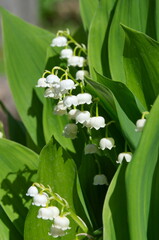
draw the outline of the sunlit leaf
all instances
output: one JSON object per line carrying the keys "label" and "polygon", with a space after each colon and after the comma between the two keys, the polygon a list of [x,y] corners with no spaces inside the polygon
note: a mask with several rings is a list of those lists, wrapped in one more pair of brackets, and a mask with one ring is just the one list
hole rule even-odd
{"label": "sunlit leaf", "polygon": [[146,105],[149,110],[159,92],[159,70],[158,66],[159,58],[159,43],[155,41],[146,35],[142,33],[129,28],[125,26],[123,26],[126,35],[124,53],[124,62],[126,77],[126,84],[141,102],[145,107]]}
{"label": "sunlit leaf", "polygon": [[42,93],[38,88],[38,92],[35,88],[37,81],[41,76],[44,70],[46,59],[46,50],[49,45],[53,35],[50,33],[37,27],[27,23],[17,17],[14,16],[2,8],[1,8],[3,28],[4,50],[4,55],[7,74],[10,86],[16,106],[22,120],[34,142],[42,147],[44,145],[43,132],[42,128],[41,117],[42,105],[38,97],[43,99]]}
{"label": "sunlit leaf", "polygon": [[0,177],[1,187],[0,191],[1,205],[5,212],[8,216],[10,220],[14,224],[16,228],[21,234],[23,233],[24,221],[28,210],[29,200],[25,195],[27,188],[31,185],[34,180],[37,169],[38,155],[26,148],[21,145],[11,141],[4,139],[0,139]]}
{"label": "sunlit leaf", "polygon": [[1,240],[11,239],[10,238],[14,240],[18,239],[21,240],[23,239],[23,236],[21,235],[20,234],[17,230],[14,225],[9,219],[2,207],[0,205],[0,224]]}

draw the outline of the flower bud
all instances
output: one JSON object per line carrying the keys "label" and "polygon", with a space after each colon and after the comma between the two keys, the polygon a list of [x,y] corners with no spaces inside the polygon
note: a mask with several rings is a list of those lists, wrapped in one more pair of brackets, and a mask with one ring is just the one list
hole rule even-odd
{"label": "flower bud", "polygon": [[70,123],[66,125],[63,131],[63,136],[65,136],[67,138],[75,139],[77,137],[77,133],[78,129],[77,125],[72,123]]}
{"label": "flower bud", "polygon": [[141,132],[143,129],[145,125],[146,121],[146,119],[139,119],[139,121],[138,119],[136,123],[136,127],[135,131],[137,132]]}
{"label": "flower bud", "polygon": [[84,150],[85,154],[93,154],[97,152],[98,150],[97,146],[94,144],[88,144],[86,145]]}
{"label": "flower bud", "polygon": [[108,181],[105,175],[103,174],[97,174],[99,175],[95,175],[94,178],[93,185],[108,185]]}

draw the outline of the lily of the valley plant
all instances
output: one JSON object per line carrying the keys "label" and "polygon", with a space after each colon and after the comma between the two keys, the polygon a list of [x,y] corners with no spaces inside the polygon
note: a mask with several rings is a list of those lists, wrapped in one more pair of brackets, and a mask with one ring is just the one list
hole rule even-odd
{"label": "lily of the valley plant", "polygon": [[158,226],[159,210],[158,193],[159,173],[158,154],[159,124],[158,120],[159,112],[159,70],[158,66],[159,58],[158,3],[149,1],[134,2],[106,0],[79,0],[83,26],[73,33],[67,29],[61,29],[55,34],[31,25],[12,15],[4,9],[1,9],[3,28],[4,53],[6,73],[14,100],[21,120],[15,120],[1,101],[1,106],[8,118],[9,138],[4,129],[2,122],[0,126],[0,156],[1,166],[0,170],[1,186],[1,217],[0,227],[2,239],[23,239],[27,240],[48,239],[78,240],[82,239],[101,240],[158,240],[159,233]]}

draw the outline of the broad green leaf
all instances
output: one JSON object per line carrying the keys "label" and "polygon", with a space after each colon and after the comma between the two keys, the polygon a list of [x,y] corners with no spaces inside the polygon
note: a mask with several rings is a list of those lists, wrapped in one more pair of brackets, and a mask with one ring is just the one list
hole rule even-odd
{"label": "broad green leaf", "polygon": [[[97,73],[97,78],[98,82],[102,84],[111,91],[117,100],[121,107],[128,117],[129,118],[134,122],[136,122],[136,121],[140,115],[140,112],[145,111],[145,110],[140,104],[141,108],[142,109],[139,109],[136,99],[133,93],[128,89],[126,85],[120,82],[113,81]],[[127,104],[124,103],[127,102]],[[133,115],[132,113],[133,110]]]}
{"label": "broad green leaf", "polygon": [[[129,235],[129,231],[127,215],[127,203],[126,199],[125,180],[125,172],[127,165],[124,163],[120,166],[115,174],[113,179],[108,189],[104,205],[103,212],[103,239],[105,240],[109,239],[114,240],[126,240],[130,239]],[[123,227],[124,225],[124,229],[123,231]]]}
{"label": "broad green leaf", "polygon": [[[76,183],[77,176],[77,172],[75,164],[73,161],[56,141],[51,139],[49,143],[45,146],[41,152],[40,157],[40,163],[38,173],[38,177],[37,182],[44,184],[45,186],[50,185],[53,191],[58,194],[62,197],[66,199],[72,209],[75,209],[80,216],[85,218],[85,215],[77,194]],[[48,235],[52,222],[50,221],[39,220],[37,217],[38,207],[32,206],[27,217],[25,227],[25,240],[30,240],[42,239],[44,238],[46,240],[51,238]],[[69,240],[74,238],[77,225],[71,219],[71,230],[69,234],[60,239],[64,239]]]}
{"label": "broad green leaf", "polygon": [[159,199],[159,191],[158,187],[159,179],[159,158],[155,168],[153,178],[152,186],[151,191],[150,208],[149,212],[148,227],[147,231],[148,233],[148,239],[151,240],[157,240],[159,235],[158,224],[157,225],[159,218],[159,203],[158,205]]}
{"label": "broad green leaf", "polygon": [[90,70],[91,76],[95,81],[96,79],[96,75],[94,71],[94,69],[101,74],[105,75],[110,78],[108,59],[108,53],[107,55],[108,49],[108,41],[109,25],[111,22],[112,14],[116,4],[115,0],[104,1],[106,0],[99,0],[99,5],[91,23],[90,32],[88,38],[88,59]]}
{"label": "broad green leaf", "polygon": [[[102,100],[102,105],[103,107],[110,116],[116,123],[118,127],[120,126],[121,129],[123,134],[128,142],[132,148],[133,149],[135,149],[138,143],[139,137],[141,135],[136,135],[135,131],[135,124],[136,120],[140,118],[141,116],[140,112],[136,103],[135,99],[133,95],[126,86],[121,83],[115,82],[104,77],[98,74],[97,75],[97,79],[99,83],[93,81],[87,80],[89,84],[93,86],[97,96],[100,96],[101,88],[103,93],[107,96],[107,92],[111,93],[111,102],[113,99],[113,102],[115,106],[115,111],[114,109],[110,107],[109,103],[106,98]],[[126,100],[127,104],[124,104]]]}
{"label": "broad green leaf", "polygon": [[130,89],[142,103],[145,107],[147,104],[148,110],[153,103],[159,92],[159,70],[158,66],[159,58],[159,43],[155,41],[146,35],[142,33],[129,28],[125,26],[123,26],[126,35],[124,53],[124,63],[126,78],[126,84]]}
{"label": "broad green leaf", "polygon": [[[159,136],[159,124],[158,120],[159,114],[159,96],[153,106],[147,121],[147,123],[143,132],[141,140],[133,159],[132,163],[128,167],[126,173],[126,185],[128,213],[128,217],[130,233],[130,239],[147,239],[148,220],[150,212],[150,200],[157,198],[156,192],[151,199],[152,183],[154,184],[153,179],[156,169],[155,169],[158,164],[158,150],[159,146],[158,142]],[[154,226],[153,230],[158,231],[158,227]],[[134,219],[136,219],[136,224],[134,224]]]}
{"label": "broad green leaf", "polygon": [[122,23],[137,30],[145,32],[146,30],[148,13],[149,5],[149,0],[142,0],[140,1],[136,0],[132,0],[128,1],[126,0],[122,1],[121,0],[117,1],[116,5],[110,26],[109,34],[108,39],[108,49],[109,63],[111,75],[111,78],[116,81],[119,81],[124,83],[126,82],[125,77],[122,55],[123,55],[124,41],[124,34],[122,29],[120,25],[120,23]]}
{"label": "broad green leaf", "polygon": [[[158,120],[159,114],[159,97],[158,97],[152,108],[150,113],[140,141],[138,147],[135,152],[131,162],[127,165],[126,163],[122,163],[115,175],[112,181],[107,194],[104,206],[103,213],[104,235],[104,239],[109,239],[114,240],[119,239],[125,240],[130,239],[134,240],[138,239],[147,240],[147,228],[149,231],[149,235],[151,235],[157,237],[158,227],[156,223],[153,227],[152,224],[158,219],[158,215],[156,213],[155,218],[149,218],[155,216],[149,211],[156,208],[152,204],[158,204],[157,199],[158,189],[155,188],[156,184],[155,180],[158,180],[158,173],[156,176],[156,167],[158,167],[158,154],[159,124]],[[124,226],[124,231],[121,231],[123,224]],[[153,237],[149,239],[158,239]],[[152,188],[154,196],[152,195]],[[153,235],[152,231],[154,231],[154,235]]]}
{"label": "broad green leaf", "polygon": [[9,137],[10,140],[14,141],[26,146],[26,142],[25,129],[22,123],[18,120],[13,117],[2,102],[1,100],[0,102],[0,106],[6,115],[7,117],[7,121]]}
{"label": "broad green leaf", "polygon": [[28,210],[29,200],[25,195],[27,189],[31,184],[32,181],[34,181],[36,172],[37,171],[38,155],[21,145],[11,141],[4,139],[0,139],[0,181],[1,185],[0,194],[0,198],[2,207],[10,220],[15,226],[19,233],[23,234],[23,227],[25,218]]}
{"label": "broad green leaf", "polygon": [[42,108],[42,105],[38,99],[36,93],[37,92],[39,98],[43,99],[42,92],[38,89],[37,91],[35,88],[37,81],[41,76],[44,70],[46,59],[46,50],[53,36],[52,34],[48,32],[37,27],[27,23],[17,17],[14,16],[2,8],[1,8],[3,28],[4,52],[5,63],[6,67],[7,74],[10,86],[17,109],[24,124],[30,135],[35,143],[41,146],[44,145],[42,125],[40,121]]}
{"label": "broad green leaf", "polygon": [[156,29],[156,38],[159,42],[159,27],[158,29],[159,23],[159,18],[158,11],[159,7],[159,3],[157,0],[155,1],[156,7],[155,8],[155,12],[154,17],[155,15]]}
{"label": "broad green leaf", "polygon": [[17,240],[22,240],[23,238],[22,234],[21,236],[20,234],[17,230],[13,224],[9,219],[2,207],[0,205],[0,226],[1,240],[8,240],[10,239],[15,240],[19,239]]}
{"label": "broad green leaf", "polygon": [[80,0],[80,11],[84,26],[85,30],[88,31],[89,31],[89,30],[91,23],[93,17],[96,11],[99,1],[100,0]]}

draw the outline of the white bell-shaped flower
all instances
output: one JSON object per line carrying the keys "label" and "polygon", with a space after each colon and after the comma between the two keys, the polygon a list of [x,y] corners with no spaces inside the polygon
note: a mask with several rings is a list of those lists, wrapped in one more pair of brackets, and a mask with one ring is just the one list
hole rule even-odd
{"label": "white bell-shaped flower", "polygon": [[27,190],[26,196],[34,197],[35,196],[38,194],[38,190],[36,186],[32,186],[28,188],[30,189]]}
{"label": "white bell-shaped flower", "polygon": [[136,127],[135,131],[137,132],[141,132],[143,129],[145,125],[146,121],[146,119],[139,119],[139,121],[138,119],[136,123]]}
{"label": "white bell-shaped flower", "polygon": [[70,229],[69,225],[70,223],[69,219],[67,217],[63,216],[57,216],[54,220],[54,227],[59,228],[57,229],[65,230]]}
{"label": "white bell-shaped flower", "polygon": [[76,73],[76,80],[80,80],[83,81],[85,76],[88,76],[89,74],[89,72],[85,70],[78,70]]}
{"label": "white bell-shaped flower", "polygon": [[49,84],[50,87],[60,88],[60,78],[56,75],[51,74],[47,76],[46,79],[46,83]]}
{"label": "white bell-shaped flower", "polygon": [[73,53],[72,49],[63,49],[60,54],[60,58],[62,59],[66,59],[70,58],[73,54]]}
{"label": "white bell-shaped flower", "polygon": [[102,138],[99,143],[99,148],[102,150],[108,149],[111,150],[114,146],[115,148],[115,142],[113,138]]}
{"label": "white bell-shaped flower", "polygon": [[67,38],[63,36],[59,36],[55,38],[52,40],[52,42],[50,46],[55,47],[55,46],[59,47],[63,47],[67,45]]}
{"label": "white bell-shaped flower", "polygon": [[77,106],[78,105],[78,101],[77,96],[73,95],[69,96],[66,96],[63,100],[65,106],[67,107],[71,107],[73,104],[73,106]]}
{"label": "white bell-shaped flower", "polygon": [[92,95],[88,93],[81,93],[77,95],[78,102],[79,106],[81,104],[88,104],[92,103]]}
{"label": "white bell-shaped flower", "polygon": [[41,218],[45,220],[52,220],[58,216],[59,216],[60,211],[59,210],[56,206],[49,206],[51,207],[41,208],[39,209],[38,213],[37,218]]}
{"label": "white bell-shaped flower", "polygon": [[78,129],[77,125],[73,123],[71,123],[67,124],[64,128],[63,132],[63,136],[67,137],[65,138],[75,139],[77,136]]}
{"label": "white bell-shaped flower", "polygon": [[101,128],[104,128],[106,126],[105,121],[105,120],[102,116],[98,116],[96,117],[92,117],[88,120],[90,121],[89,124],[90,124],[90,128],[95,128],[97,130]]}
{"label": "white bell-shaped flower", "polygon": [[85,60],[85,58],[84,57],[76,56],[70,56],[72,57],[68,58],[68,66],[73,66],[76,67],[74,66],[83,67]]}
{"label": "white bell-shaped flower", "polygon": [[33,200],[32,205],[38,206],[42,206],[45,207],[48,200],[48,199],[47,195],[43,193],[44,194],[38,194],[34,196]]}
{"label": "white bell-shaped flower", "polygon": [[57,115],[61,116],[67,113],[67,108],[64,104],[62,100],[61,101],[60,100],[54,108],[54,114]]}
{"label": "white bell-shaped flower", "polygon": [[118,160],[116,162],[120,164],[121,164],[124,159],[127,161],[125,162],[130,162],[132,158],[132,153],[130,152],[122,152],[124,153],[120,153],[118,156]]}
{"label": "white bell-shaped flower", "polygon": [[61,88],[48,88],[45,90],[44,97],[49,98],[60,99],[62,96],[60,89]]}
{"label": "white bell-shaped flower", "polygon": [[62,80],[60,84],[61,93],[64,94],[68,92],[68,90],[71,90],[76,88],[73,80],[69,79],[65,79],[67,80]]}
{"label": "white bell-shaped flower", "polygon": [[66,233],[64,230],[60,229],[55,227],[53,223],[50,229],[50,232],[47,234],[53,237],[54,238],[56,238],[64,236]]}
{"label": "white bell-shaped flower", "polygon": [[75,118],[76,122],[77,123],[81,123],[82,124],[90,118],[90,112],[88,111],[78,111],[76,114]]}
{"label": "white bell-shaped flower", "polygon": [[88,144],[85,146],[84,153],[87,154],[92,154],[97,153],[98,150],[97,145],[93,144]]}
{"label": "white bell-shaped flower", "polygon": [[46,83],[46,78],[40,78],[37,83],[36,87],[43,87],[41,88],[49,87],[49,85],[50,84]]}
{"label": "white bell-shaped flower", "polygon": [[108,182],[107,177],[103,174],[97,174],[99,175],[95,175],[94,178],[93,185],[109,185]]}
{"label": "white bell-shaped flower", "polygon": [[76,114],[81,110],[75,109],[71,109],[68,113],[68,117],[71,121],[71,119],[75,119],[76,118]]}

